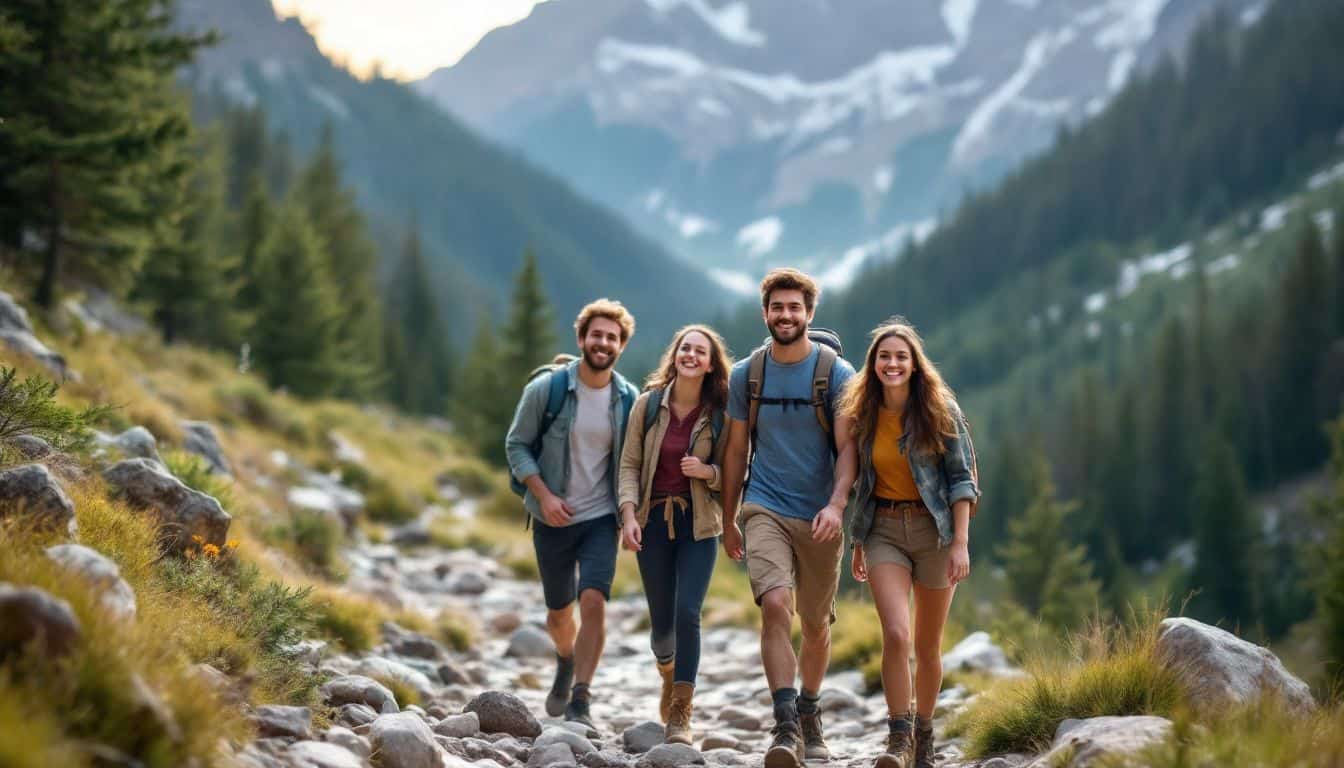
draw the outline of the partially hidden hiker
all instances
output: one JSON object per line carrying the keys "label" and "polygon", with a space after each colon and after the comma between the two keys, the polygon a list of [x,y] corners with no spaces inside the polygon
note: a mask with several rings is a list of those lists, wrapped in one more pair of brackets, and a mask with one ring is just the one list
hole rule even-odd
{"label": "partially hidden hiker", "polygon": [[728,376],[731,365],[724,342],[714,330],[702,325],[690,325],[678,331],[633,408],[620,463],[620,503],[623,545],[636,553],[650,615],[652,650],[663,682],[658,711],[665,726],[665,742],[691,744],[692,704],[700,657],[700,617],[717,555],[722,513],[717,493],[720,489],[724,417],[728,396]]}
{"label": "partially hidden hiker", "polygon": [[[925,353],[920,337],[911,325],[897,321],[877,327],[860,373],[851,382],[839,409],[852,422],[858,449],[859,472],[850,526],[853,545],[852,574],[857,581],[868,581],[882,628],[882,679],[889,716],[886,749],[876,762],[877,768],[934,768],[934,751],[932,719],[942,677],[941,654],[942,632],[957,583],[969,575],[968,525],[979,497],[975,457],[967,424],[949,388]],[[912,647],[916,661],[914,714],[910,711],[911,693],[910,659]],[[910,598],[913,589],[914,627],[912,640]]]}
{"label": "partially hidden hiker", "polygon": [[[795,269],[776,269],[765,277],[760,287],[764,321],[771,337],[766,344],[733,368],[730,378],[729,423],[723,474],[723,548],[732,559],[746,558],[754,598],[762,611],[761,655],[774,706],[773,740],[765,755],[765,768],[796,768],[805,759],[829,759],[820,717],[819,694],[830,656],[830,634],[843,550],[843,513],[857,469],[849,418],[833,409],[854,370],[839,354],[839,339],[818,329],[810,331],[820,291],[812,278]],[[801,654],[795,656],[790,638],[795,610],[802,622]],[[739,497],[749,463],[750,474],[740,506],[741,528],[738,523]],[[801,691],[795,687],[795,676],[801,676]]]}
{"label": "partially hidden hiker", "polygon": [[[580,357],[535,376],[525,387],[506,438],[506,452],[512,475],[524,488],[524,506],[530,517],[534,547],[547,610],[546,625],[557,652],[556,676],[546,701],[546,713],[592,726],[590,685],[605,643],[605,605],[610,596],[618,545],[617,484],[619,462],[628,417],[638,390],[613,369],[635,330],[635,320],[621,303],[602,298],[585,306],[574,321]],[[579,602],[579,623],[575,624],[573,606]]]}

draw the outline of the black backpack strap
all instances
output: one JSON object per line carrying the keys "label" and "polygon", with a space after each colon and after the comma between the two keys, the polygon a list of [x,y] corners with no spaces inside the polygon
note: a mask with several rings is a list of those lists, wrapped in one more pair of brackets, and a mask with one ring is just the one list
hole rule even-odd
{"label": "black backpack strap", "polygon": [[825,433],[830,437],[833,429],[833,416],[832,407],[829,395],[830,376],[838,356],[835,350],[823,344],[818,344],[819,354],[813,373],[812,394],[812,404],[816,411],[818,422]]}
{"label": "black backpack strap", "polygon": [[763,390],[766,358],[769,349],[767,345],[758,348],[753,352],[748,362],[748,393],[749,397],[748,430],[753,446],[753,455],[756,436],[756,427]]}
{"label": "black backpack strap", "polygon": [[561,366],[553,369],[550,373],[547,404],[534,448],[539,450],[542,438],[549,429],[563,408],[568,391],[568,367]]}
{"label": "black backpack strap", "polygon": [[650,391],[646,404],[646,410],[644,414],[644,431],[646,435],[656,422],[661,403],[662,393],[662,389],[656,388]]}

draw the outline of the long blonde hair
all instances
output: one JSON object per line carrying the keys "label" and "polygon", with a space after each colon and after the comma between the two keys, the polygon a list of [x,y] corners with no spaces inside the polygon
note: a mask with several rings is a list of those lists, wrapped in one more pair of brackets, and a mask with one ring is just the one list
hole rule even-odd
{"label": "long blonde hair", "polygon": [[697,332],[708,338],[710,349],[710,369],[703,378],[701,388],[701,401],[712,410],[726,409],[728,397],[728,380],[733,362],[726,352],[727,348],[721,336],[707,325],[693,324],[682,328],[675,334],[672,342],[664,352],[657,368],[650,374],[645,383],[645,390],[662,389],[672,384],[676,377],[676,353],[688,333]]}
{"label": "long blonde hair", "polygon": [[910,392],[905,411],[905,425],[909,450],[940,455],[945,452],[944,439],[957,436],[958,430],[953,411],[954,395],[924,351],[922,340],[915,328],[901,318],[895,318],[875,328],[860,375],[852,377],[845,391],[838,412],[852,419],[855,436],[860,446],[866,448],[871,446],[877,427],[878,411],[883,401],[883,386],[874,367],[879,344],[892,337],[902,339],[910,348],[915,368],[909,384]]}

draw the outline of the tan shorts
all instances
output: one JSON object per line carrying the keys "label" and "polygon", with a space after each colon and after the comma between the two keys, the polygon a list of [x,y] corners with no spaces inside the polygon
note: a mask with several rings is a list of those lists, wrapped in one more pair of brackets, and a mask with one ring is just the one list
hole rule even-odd
{"label": "tan shorts", "polygon": [[745,540],[745,553],[753,595],[758,606],[766,592],[779,587],[793,590],[796,609],[804,625],[811,627],[825,626],[835,621],[835,604],[843,552],[843,535],[824,543],[813,542],[810,521],[782,516],[756,504],[744,504],[741,517]]}
{"label": "tan shorts", "polygon": [[935,520],[930,513],[905,510],[898,518],[876,517],[872,530],[863,543],[866,563],[869,568],[882,563],[894,563],[911,571],[914,582],[926,588],[940,589],[952,586],[947,573],[951,549],[939,547],[939,535]]}

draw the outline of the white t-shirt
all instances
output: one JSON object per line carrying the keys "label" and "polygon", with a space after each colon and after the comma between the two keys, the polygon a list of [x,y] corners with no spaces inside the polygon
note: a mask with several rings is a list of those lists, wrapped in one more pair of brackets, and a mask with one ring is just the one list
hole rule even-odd
{"label": "white t-shirt", "polygon": [[613,436],[611,409],[611,383],[599,389],[589,388],[580,380],[576,382],[577,411],[568,437],[570,453],[570,476],[565,500],[574,513],[571,523],[577,523],[614,513],[615,507],[609,474],[612,470]]}

